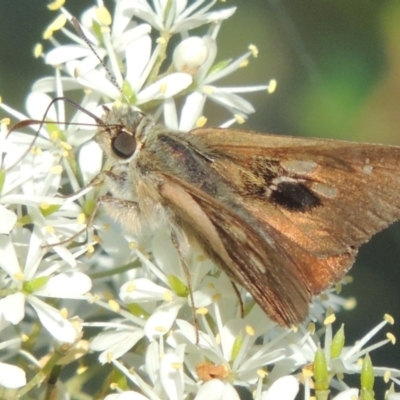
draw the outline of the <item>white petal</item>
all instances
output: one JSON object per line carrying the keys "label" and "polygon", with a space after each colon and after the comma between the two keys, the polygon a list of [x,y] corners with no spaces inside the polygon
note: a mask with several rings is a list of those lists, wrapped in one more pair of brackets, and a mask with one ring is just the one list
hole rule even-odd
{"label": "white petal", "polygon": [[167,128],[174,130],[178,130],[179,126],[178,121],[178,117],[175,102],[173,98],[172,98],[164,100],[163,109],[163,111],[164,123]]}
{"label": "white petal", "polygon": [[185,103],[182,109],[181,117],[179,126],[179,130],[186,132],[194,128],[198,119],[202,115],[204,104],[206,99],[205,95],[199,92],[194,92],[187,96]]}
{"label": "white petal", "polygon": [[112,359],[117,359],[130,350],[138,341],[144,337],[144,332],[140,329],[135,329],[127,329],[123,331],[107,331],[100,334],[94,338],[90,345],[90,349],[97,351],[103,351],[99,358],[100,362],[104,364],[108,362]]}
{"label": "white petal", "polygon": [[73,343],[77,337],[77,333],[73,325],[66,319],[61,315],[60,311],[48,305],[34,296],[28,296],[27,299],[31,306],[35,309],[42,324],[49,332],[53,337],[59,341],[66,343]]}
{"label": "white petal", "polygon": [[173,73],[161,79],[148,87],[138,94],[137,99],[139,104],[144,103],[151,100],[168,98],[173,96],[189,86],[192,82],[192,78],[191,75],[184,73]]}
{"label": "white petal", "polygon": [[127,282],[121,286],[119,296],[122,301],[129,304],[134,302],[149,301],[162,300],[166,296],[173,297],[172,292],[164,287],[156,284],[152,281],[148,279],[144,278],[140,278]]}
{"label": "white petal", "polygon": [[21,270],[19,264],[13,244],[8,236],[2,235],[0,237],[0,266],[11,278],[15,280],[15,274],[21,273]]}
{"label": "white petal", "polygon": [[26,385],[26,376],[24,371],[20,368],[16,366],[4,363],[0,363],[0,386],[8,388],[18,388]]}
{"label": "white petal", "polygon": [[[33,84],[32,91],[35,92],[42,92],[46,93],[51,92],[56,92],[56,79],[53,77],[47,77],[38,80]],[[71,90],[75,90],[82,89],[82,85],[77,82],[75,78],[65,78],[67,77],[61,79],[64,92]]]}
{"label": "white petal", "polygon": [[[196,341],[196,331],[193,325],[189,324],[187,321],[176,319],[176,324],[180,328],[176,330],[168,337],[167,342],[169,344],[174,348],[175,348],[180,344],[189,342],[194,344]],[[205,336],[209,337],[200,331],[200,341],[199,346],[202,350],[205,348],[209,349],[212,348],[212,344],[206,348],[203,343],[201,339]]]}
{"label": "white petal", "polygon": [[[53,247],[53,249],[60,257],[63,260],[69,265],[72,267],[75,267],[77,263],[75,258],[71,252],[64,246],[60,245],[61,246],[57,246]],[[54,237],[53,240],[49,240],[48,243],[50,244],[59,242],[59,239],[56,237]]]}
{"label": "white petal", "polygon": [[144,328],[146,336],[150,339],[155,339],[166,334],[171,328],[172,324],[173,324],[180,309],[186,301],[185,299],[177,299],[172,302],[167,304],[164,304],[156,309],[156,310],[150,317],[146,322],[145,328]]}
{"label": "white petal", "polygon": [[36,272],[45,253],[45,250],[41,247],[43,240],[42,228],[45,224],[43,216],[37,208],[30,208],[29,214],[31,217],[34,228],[32,233],[30,237],[29,244],[28,253],[26,257],[26,264],[24,269],[25,279],[27,281],[32,279],[36,273]]}
{"label": "white petal", "polygon": [[215,301],[215,289],[210,287],[202,287],[201,289],[194,292],[193,293],[193,298],[196,308],[205,307],[207,307]]}
{"label": "white petal", "polygon": [[[348,389],[344,391],[336,396],[335,396],[333,400],[352,400],[355,398],[357,398],[358,400],[359,391],[358,389],[352,388],[353,389]],[[398,397],[391,397],[390,393],[387,400],[391,400],[400,399],[400,394],[398,394]]]}
{"label": "white petal", "polygon": [[[79,84],[89,88],[97,92],[108,96],[114,99],[119,98],[120,94],[119,89],[114,86],[114,84],[107,79],[104,72],[96,70],[92,70],[84,75],[79,75],[76,79]],[[74,76],[75,72],[81,68],[81,63],[78,61],[70,61],[65,64],[68,72],[71,76]]]}
{"label": "white petal", "polygon": [[232,93],[225,92],[221,92],[216,89],[209,97],[213,100],[226,107],[234,112],[239,111],[243,112],[247,114],[256,112],[254,108],[250,102],[239,96]]}
{"label": "white petal", "polygon": [[0,300],[0,308],[1,312],[4,316],[5,319],[15,325],[21,322],[24,317],[25,311],[25,297],[21,292],[15,293],[4,298]]}
{"label": "white petal", "polygon": [[103,153],[100,147],[97,142],[91,141],[82,146],[79,153],[79,163],[81,170],[83,178],[83,183],[87,184],[101,171],[103,158]]}
{"label": "white petal", "polygon": [[[151,33],[151,26],[148,24],[143,23],[143,24],[138,25],[131,29],[127,30],[120,35],[113,38],[113,47],[115,52],[119,52],[126,53],[127,47],[135,41]],[[142,56],[141,54],[137,54],[138,58]],[[114,35],[114,28],[113,33]]]}
{"label": "white petal", "polygon": [[237,8],[238,7],[231,7],[229,8],[228,8],[216,11],[213,11],[207,14],[208,22],[209,23],[214,21],[220,21],[228,18],[233,15]]}
{"label": "white petal", "polygon": [[141,82],[139,80],[150,58],[151,52],[151,38],[147,35],[135,41],[128,46],[126,50],[126,59],[127,67],[126,78],[131,85],[135,92],[139,91],[144,83],[142,78]]}
{"label": "white petal", "polygon": [[80,298],[90,290],[92,286],[91,280],[86,274],[78,272],[74,272],[70,273],[62,273],[52,277],[49,280],[43,287],[36,291],[35,290],[35,295],[39,295],[44,296],[60,298],[70,298],[72,299],[76,297]]}
{"label": "white petal", "polygon": [[180,263],[179,256],[177,251],[175,247],[172,243],[170,234],[166,230],[161,230],[153,236],[151,246],[152,244],[152,252],[156,265],[167,275],[173,275],[179,277],[183,279],[184,277]]}
{"label": "white petal", "polygon": [[[92,54],[80,60],[79,69],[79,74],[84,75],[95,69],[100,63],[100,62],[97,57],[93,54]],[[97,51],[100,58],[103,59],[106,55],[104,50],[98,48]],[[99,68],[103,68],[102,66]]]}
{"label": "white petal", "polygon": [[293,376],[289,375],[290,376],[285,376],[278,379],[272,384],[268,391],[263,393],[262,400],[294,400],[299,390],[299,383],[297,379]]}
{"label": "white petal", "polygon": [[68,61],[69,61],[85,57],[93,53],[88,47],[84,47],[80,45],[65,45],[57,47],[48,52],[45,58],[45,63],[52,65],[60,65]]}
{"label": "white petal", "polygon": [[179,357],[175,354],[170,353],[165,355],[161,360],[160,367],[160,378],[161,384],[165,392],[170,400],[181,400],[183,397],[183,391],[184,387],[183,382],[183,364]]}
{"label": "white petal", "polygon": [[128,2],[133,10],[136,18],[141,19],[147,22],[158,30],[160,31],[163,30],[163,23],[161,18],[156,14],[155,14],[153,10],[147,2],[133,2],[130,0]]}
{"label": "white petal", "polygon": [[0,331],[1,331],[6,328],[6,327],[10,325],[10,322],[5,319],[3,314],[3,310],[1,304],[1,299],[0,301]]}
{"label": "white petal", "polygon": [[[102,241],[101,246],[104,250],[114,261],[117,265],[121,265],[126,264],[132,260],[132,249],[130,248],[128,240],[121,234],[121,228],[118,226],[116,226],[111,222],[109,229],[103,229],[99,231],[99,235]],[[97,219],[95,223],[97,224]]]}
{"label": "white petal", "polygon": [[158,341],[153,341],[147,346],[145,358],[145,364],[144,369],[149,377],[153,384],[158,381],[160,368],[160,347]]}
{"label": "white petal", "polygon": [[238,394],[234,388],[229,384],[216,379],[207,382],[201,386],[194,400],[240,400]]}
{"label": "white petal", "polygon": [[17,221],[17,217],[15,213],[5,208],[4,206],[0,205],[0,222],[1,220],[0,229],[0,234],[9,234],[12,229]]}
{"label": "white petal", "polygon": [[[176,11],[176,15],[180,15],[186,9],[187,5],[187,0],[176,0],[175,3]],[[165,8],[168,6],[168,2],[164,2],[164,6]],[[165,11],[165,9],[163,10]]]}
{"label": "white petal", "polygon": [[[42,196],[30,195],[29,196],[18,194],[11,194],[3,196],[0,200],[0,204],[17,204],[27,206],[38,206],[44,202],[51,204],[63,205],[65,201],[64,199],[46,196]],[[1,248],[1,242],[0,245]]]}
{"label": "white petal", "polygon": [[112,37],[113,41],[121,35],[122,35],[127,27],[131,22],[134,12],[131,6],[132,2],[130,1],[119,1],[115,3],[113,19],[112,33]]}
{"label": "white petal", "polygon": [[42,120],[42,119],[56,121],[58,120],[56,109],[54,103],[45,116],[46,110],[50,103],[51,103],[52,99],[51,97],[44,93],[38,92],[33,92],[28,95],[26,102],[26,108],[30,116],[35,119]]}
{"label": "white petal", "polygon": [[[176,33],[184,31],[193,29],[202,25],[208,24],[214,22],[218,22],[225,19],[230,17],[235,11],[237,7],[233,7],[221,10],[213,12],[207,13],[201,12],[203,13],[197,12],[190,16],[186,16],[186,18],[181,18],[180,22],[174,24],[174,26],[171,32]],[[213,3],[209,3],[210,7]]]}

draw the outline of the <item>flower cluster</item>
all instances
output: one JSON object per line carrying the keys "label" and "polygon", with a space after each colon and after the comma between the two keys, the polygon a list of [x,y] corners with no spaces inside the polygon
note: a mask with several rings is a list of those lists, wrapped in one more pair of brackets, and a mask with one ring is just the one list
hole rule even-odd
{"label": "flower cluster", "polygon": [[[332,290],[315,300],[306,324],[291,330],[279,327],[266,316],[258,306],[248,301],[242,317],[237,291],[226,276],[199,250],[193,250],[188,257],[190,284],[181,266],[181,259],[167,231],[143,232],[139,235],[125,233],[97,204],[97,198],[107,192],[107,188],[97,184],[96,178],[103,168],[103,153],[96,141],[96,118],[101,118],[106,106],[124,103],[144,112],[150,112],[170,129],[185,131],[205,125],[204,105],[210,101],[220,106],[228,116],[221,127],[243,122],[255,108],[240,94],[256,91],[274,92],[274,80],[265,85],[232,87],[219,86],[218,82],[246,65],[258,53],[254,45],[234,60],[217,61],[217,36],[223,22],[236,11],[235,7],[224,7],[214,10],[215,1],[196,0],[189,4],[184,0],[116,0],[112,16],[101,0],[83,14],[79,22],[73,18],[60,0],[48,5],[57,15],[44,32],[44,37],[53,47],[45,53],[39,44],[34,53],[54,68],[54,75],[38,80],[27,98],[25,115],[0,102],[0,109],[20,122],[10,135],[7,131],[8,117],[1,120],[0,143],[0,314],[1,350],[5,362],[0,364],[0,386],[37,397],[51,390],[65,400],[85,391],[81,382],[90,383],[101,372],[103,379],[94,383],[96,398],[117,399],[239,399],[239,387],[257,400],[294,399],[301,389],[307,399],[313,393],[319,400],[330,390],[338,394],[336,399],[350,399],[372,392],[371,371],[399,384],[400,371],[373,368],[365,354],[395,339],[389,335],[386,341],[365,347],[374,335],[392,320],[388,317],[353,347],[344,346],[344,327],[333,333],[334,312],[347,304]],[[361,390],[347,387],[343,378],[345,373],[361,373]],[[66,108],[65,97],[79,99],[74,111]],[[75,364],[76,375],[63,374],[64,366]],[[192,36],[192,29],[204,27],[204,36]],[[171,50],[171,37],[179,38],[179,44]],[[316,331],[314,321],[325,324],[322,330]],[[392,386],[388,399],[398,398]],[[41,385],[51,377],[52,386]]]}

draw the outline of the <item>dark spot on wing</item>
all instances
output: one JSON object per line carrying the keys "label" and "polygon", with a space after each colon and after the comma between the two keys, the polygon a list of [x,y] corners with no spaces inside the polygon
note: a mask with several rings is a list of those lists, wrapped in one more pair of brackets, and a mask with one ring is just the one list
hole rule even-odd
{"label": "dark spot on wing", "polygon": [[273,189],[270,197],[271,201],[277,205],[292,211],[304,212],[321,205],[321,200],[309,189],[305,185],[301,183],[295,182],[287,182],[283,181],[276,185],[276,188]]}

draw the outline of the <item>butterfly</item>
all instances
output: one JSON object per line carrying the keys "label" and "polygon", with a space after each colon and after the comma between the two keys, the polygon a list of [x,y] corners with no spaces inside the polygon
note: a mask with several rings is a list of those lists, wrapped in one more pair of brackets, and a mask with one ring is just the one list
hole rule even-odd
{"label": "butterfly", "polygon": [[186,133],[171,130],[155,122],[153,118],[127,106],[119,105],[111,109],[104,107],[105,115],[98,120],[99,128],[96,137],[112,168],[102,174],[110,194],[99,199],[112,217],[129,231],[144,226],[168,228],[182,242],[196,242],[204,251],[232,280],[246,289],[269,317],[282,326],[296,325],[306,319],[311,299],[341,279],[353,264],[359,247],[374,234],[400,218],[400,147],[322,139],[312,139],[263,134],[240,130],[216,128],[199,128]]}

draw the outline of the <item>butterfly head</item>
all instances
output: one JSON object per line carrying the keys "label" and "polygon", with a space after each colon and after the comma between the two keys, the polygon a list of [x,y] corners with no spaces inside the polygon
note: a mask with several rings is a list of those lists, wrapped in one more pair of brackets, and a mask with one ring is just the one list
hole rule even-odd
{"label": "butterfly head", "polygon": [[130,163],[139,153],[141,149],[145,144],[152,127],[154,126],[154,121],[151,117],[133,109],[131,106],[115,106],[111,109],[103,107],[105,113],[102,118],[103,124],[99,126],[99,129],[96,135],[96,139],[109,159],[116,163],[123,164]]}

